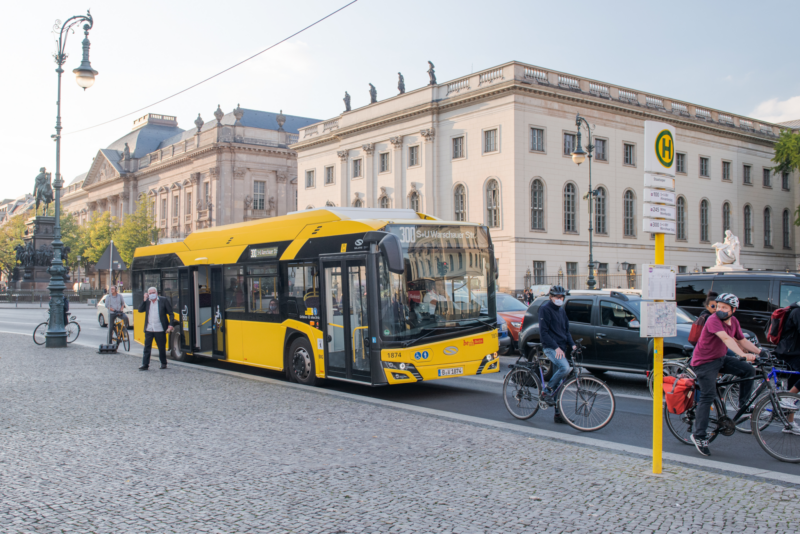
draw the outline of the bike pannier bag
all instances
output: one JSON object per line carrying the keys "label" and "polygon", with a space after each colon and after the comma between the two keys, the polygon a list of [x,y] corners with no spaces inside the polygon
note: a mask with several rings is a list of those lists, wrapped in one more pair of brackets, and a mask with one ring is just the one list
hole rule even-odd
{"label": "bike pannier bag", "polygon": [[692,345],[696,345],[699,340],[706,320],[705,316],[701,317],[698,317],[692,325],[689,335],[688,340]]}
{"label": "bike pannier bag", "polygon": [[665,396],[668,412],[675,414],[683,414],[694,404],[695,398],[695,380],[690,378],[684,377],[665,376],[663,379],[663,389]]}
{"label": "bike pannier bag", "polygon": [[779,308],[773,312],[765,328],[765,335],[769,343],[776,345],[780,342],[786,318],[787,318],[790,312],[790,307],[783,308]]}

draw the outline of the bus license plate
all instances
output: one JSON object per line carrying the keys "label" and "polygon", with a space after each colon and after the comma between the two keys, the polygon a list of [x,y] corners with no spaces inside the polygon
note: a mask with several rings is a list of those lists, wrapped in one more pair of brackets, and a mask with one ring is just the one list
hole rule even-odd
{"label": "bus license plate", "polygon": [[463,367],[458,367],[460,368],[456,368],[440,369],[438,371],[438,376],[441,377],[457,375],[463,374]]}

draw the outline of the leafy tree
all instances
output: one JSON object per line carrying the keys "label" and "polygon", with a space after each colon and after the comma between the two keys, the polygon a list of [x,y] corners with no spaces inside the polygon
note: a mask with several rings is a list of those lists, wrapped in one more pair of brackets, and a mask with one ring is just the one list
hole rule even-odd
{"label": "leafy tree", "polygon": [[[800,169],[800,132],[792,132],[788,130],[783,130],[775,146],[775,155],[772,160],[776,165],[773,169],[776,173],[793,172]],[[800,226],[800,206],[795,212],[795,225]]]}
{"label": "leafy tree", "polygon": [[69,247],[70,251],[65,266],[74,271],[79,265],[78,256],[82,257],[81,263],[85,265],[87,263],[84,258],[88,244],[87,233],[87,229],[81,226],[72,213],[68,213],[61,209],[61,229],[62,241],[65,247]]}
{"label": "leafy tree", "polygon": [[14,249],[17,245],[23,243],[23,238],[26,227],[25,223],[27,216],[23,213],[13,217],[0,229],[0,272],[5,275],[6,280],[10,282],[16,263],[16,252]]}
{"label": "leafy tree", "polygon": [[136,248],[150,245],[157,241],[158,230],[154,221],[151,203],[145,197],[137,202],[137,207],[135,212],[127,215],[118,232],[114,240],[122,259],[130,268]]}
{"label": "leafy tree", "polygon": [[85,253],[88,262],[97,263],[115,236],[119,229],[119,224],[114,216],[113,218],[108,211],[100,213],[95,211],[86,228],[87,235]]}

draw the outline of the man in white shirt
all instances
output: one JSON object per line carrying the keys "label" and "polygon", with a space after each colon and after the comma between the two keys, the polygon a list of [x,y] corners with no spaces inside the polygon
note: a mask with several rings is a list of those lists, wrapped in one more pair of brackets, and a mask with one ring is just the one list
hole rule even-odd
{"label": "man in white shirt", "polygon": [[159,297],[156,287],[150,287],[144,297],[144,301],[140,306],[138,311],[145,314],[145,339],[142,365],[138,370],[143,371],[149,370],[152,343],[155,341],[159,350],[159,357],[161,364],[161,369],[167,369],[166,354],[166,333],[173,331],[172,321],[173,311],[170,300],[164,297]]}

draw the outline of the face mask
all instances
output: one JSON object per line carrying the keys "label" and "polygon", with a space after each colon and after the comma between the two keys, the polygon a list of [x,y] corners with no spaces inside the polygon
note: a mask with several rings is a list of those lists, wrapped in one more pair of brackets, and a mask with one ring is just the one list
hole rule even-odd
{"label": "face mask", "polygon": [[557,299],[552,302],[557,306],[560,307],[564,304],[564,300],[562,299]]}
{"label": "face mask", "polygon": [[157,294],[148,294],[148,296],[151,301],[155,301],[157,297]]}
{"label": "face mask", "polygon": [[730,316],[727,312],[722,311],[718,311],[715,313],[718,318],[723,321],[727,320]]}

